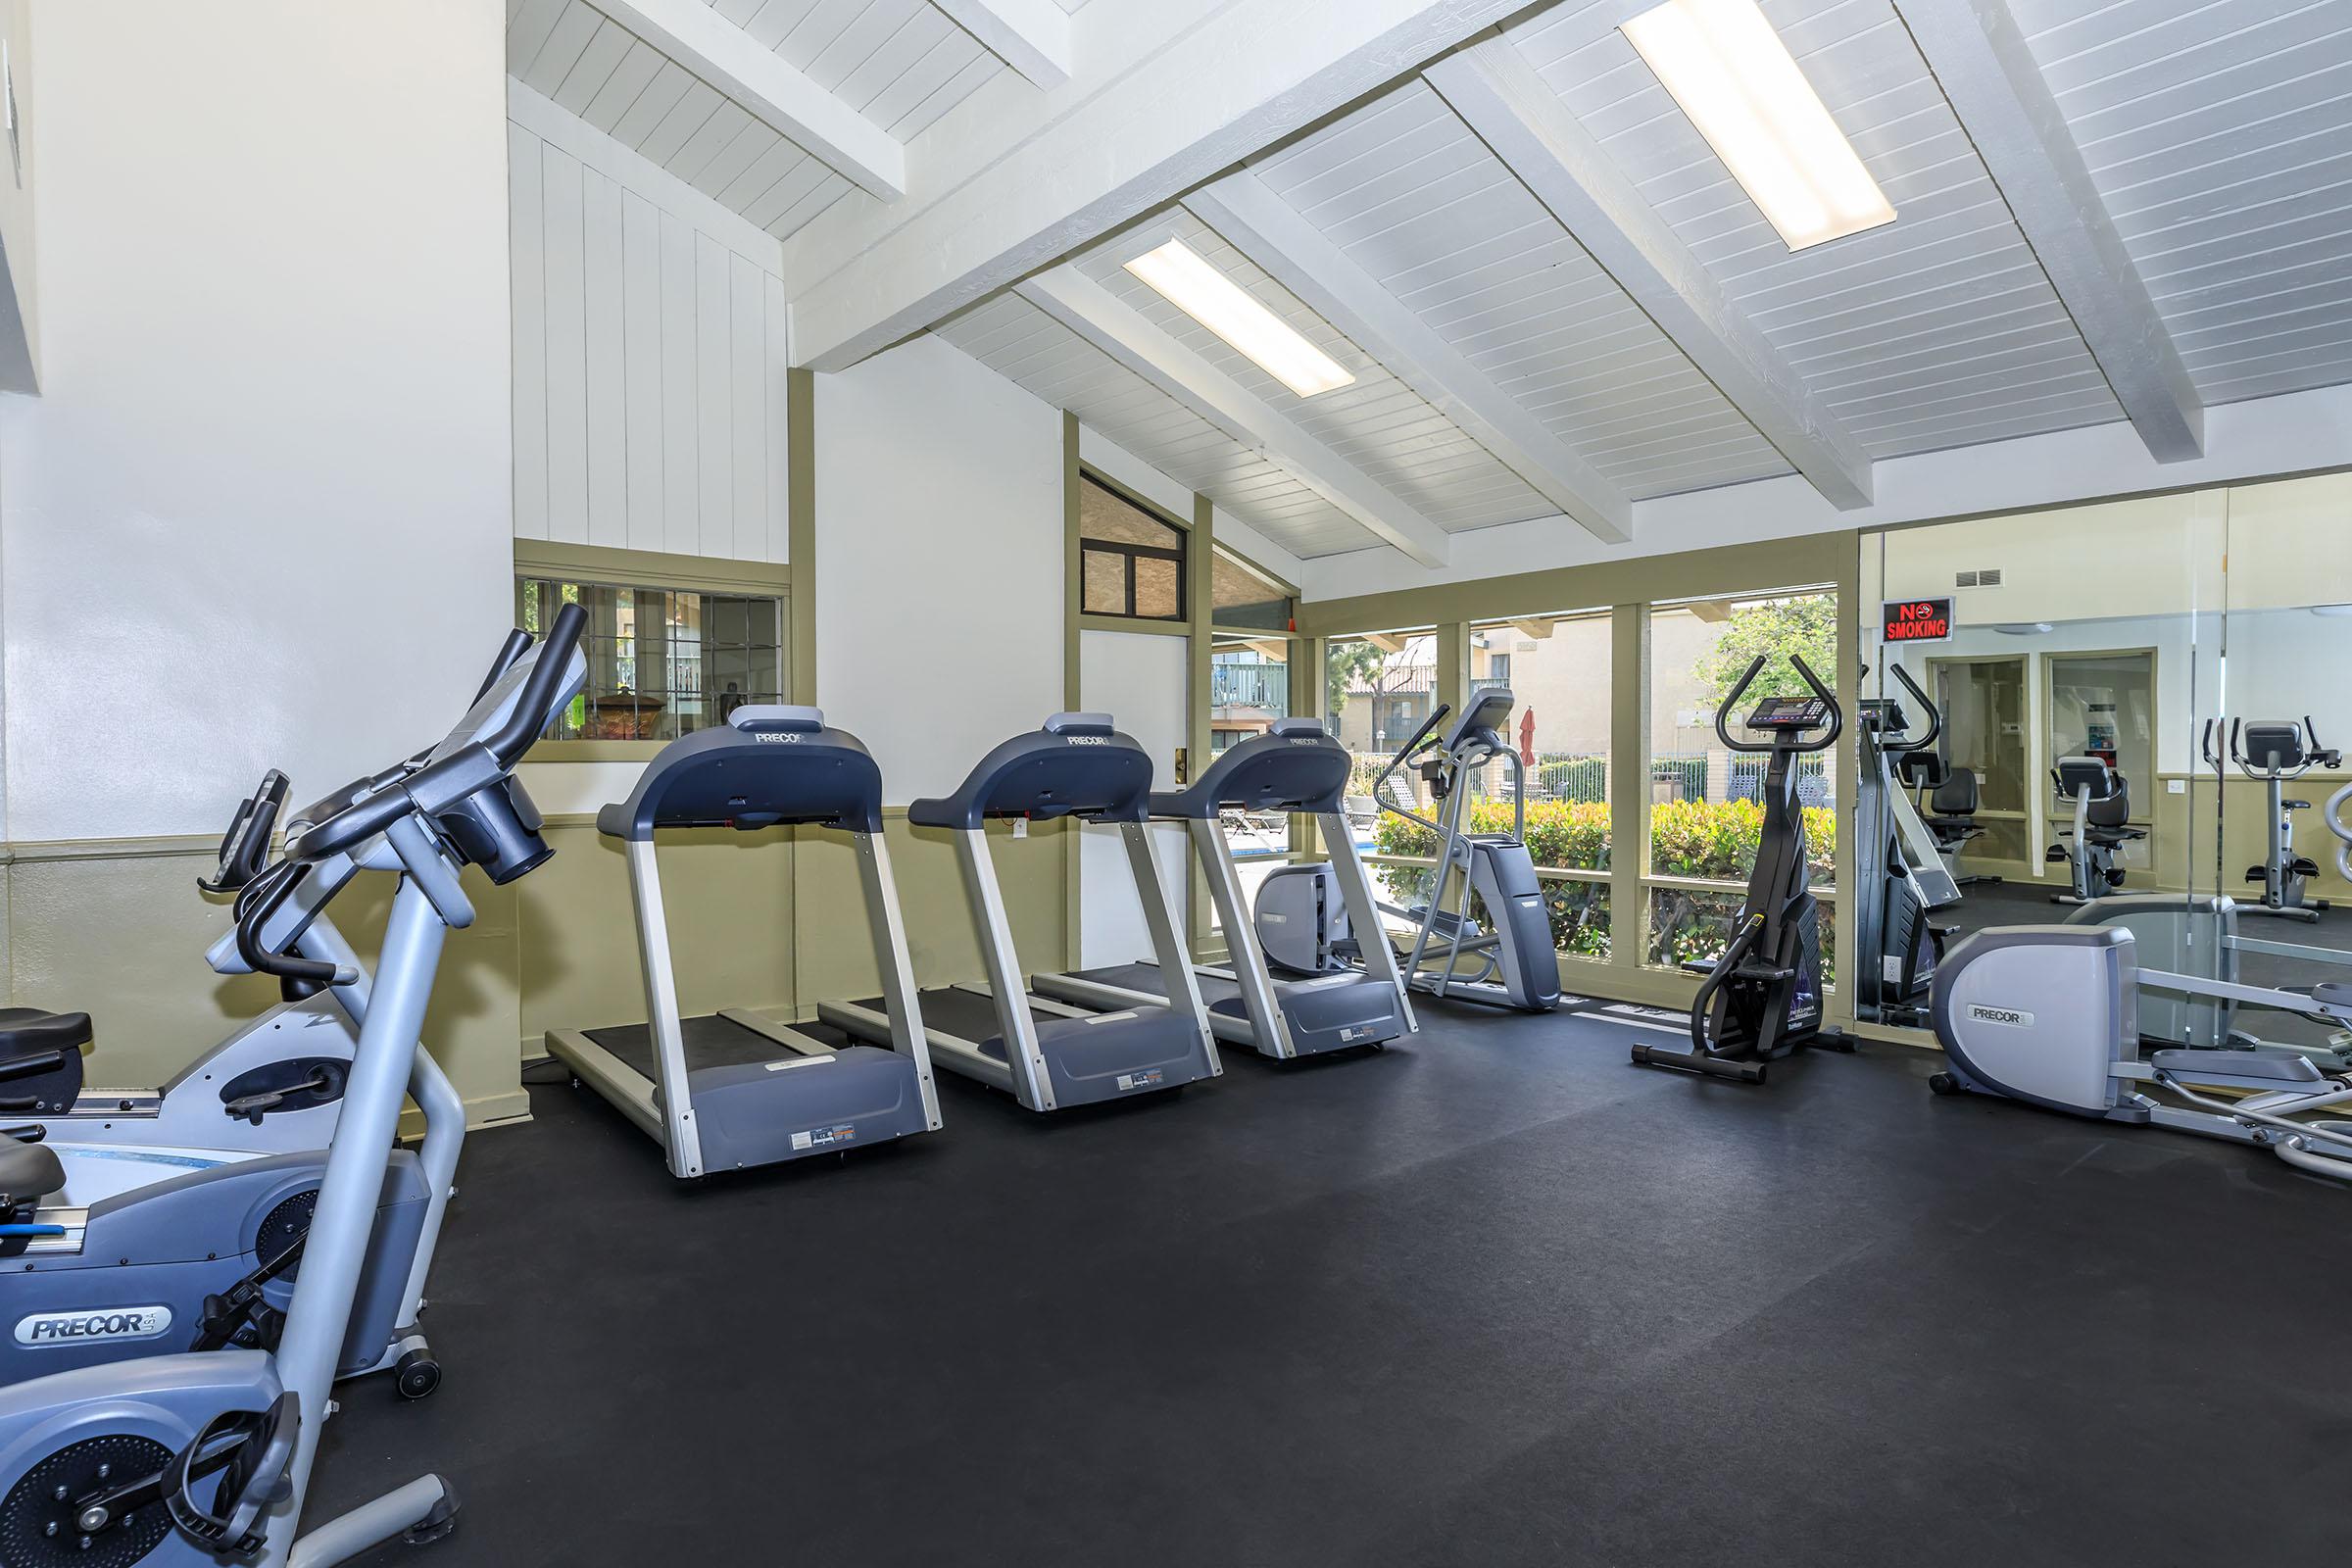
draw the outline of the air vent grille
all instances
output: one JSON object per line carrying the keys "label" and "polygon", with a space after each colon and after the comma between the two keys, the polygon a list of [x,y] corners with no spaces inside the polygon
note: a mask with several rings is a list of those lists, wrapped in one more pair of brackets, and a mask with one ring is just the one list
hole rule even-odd
{"label": "air vent grille", "polygon": [[1974,570],[1956,570],[1954,584],[1955,588],[1996,587],[2002,584],[2002,570],[1998,568],[1984,568]]}

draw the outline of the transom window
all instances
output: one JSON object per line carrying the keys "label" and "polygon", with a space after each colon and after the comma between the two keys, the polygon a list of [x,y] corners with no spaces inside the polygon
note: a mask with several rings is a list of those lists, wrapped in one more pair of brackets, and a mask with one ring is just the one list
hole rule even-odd
{"label": "transom window", "polygon": [[1188,534],[1089,474],[1081,479],[1079,502],[1082,562],[1081,609],[1084,613],[1141,619],[1181,621],[1187,617],[1185,586]]}

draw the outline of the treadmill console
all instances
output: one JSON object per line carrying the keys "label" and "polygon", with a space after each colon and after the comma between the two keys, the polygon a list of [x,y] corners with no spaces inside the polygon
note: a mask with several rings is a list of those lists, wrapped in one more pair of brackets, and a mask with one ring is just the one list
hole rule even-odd
{"label": "treadmill console", "polygon": [[1817,697],[1772,697],[1763,699],[1745,722],[1750,730],[1795,732],[1824,727],[1829,721],[1830,706]]}

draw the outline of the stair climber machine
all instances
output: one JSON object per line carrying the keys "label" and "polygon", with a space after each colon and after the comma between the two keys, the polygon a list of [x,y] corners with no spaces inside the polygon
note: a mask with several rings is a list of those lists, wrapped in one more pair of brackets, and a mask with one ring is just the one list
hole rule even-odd
{"label": "stair climber machine", "polygon": [[1864,961],[1856,966],[1857,1004],[1873,1008],[1879,1021],[1893,1024],[1923,1024],[1938,959],[1954,929],[1934,924],[1933,915],[1958,905],[1963,895],[1903,779],[1906,758],[1930,754],[1941,730],[1939,711],[1900,663],[1888,667],[1927,717],[1926,733],[1912,737],[1910,717],[1897,698],[1878,698],[1860,703],[1862,753],[1856,817],[1866,845],[1875,846],[1877,860],[1857,867],[1856,939]]}
{"label": "stair climber machine", "polygon": [[[2230,721],[2227,756],[2248,779],[2266,784],[2268,794],[2266,857],[2264,862],[2247,868],[2245,881],[2262,886],[2260,902],[2245,910],[2314,923],[2329,903],[2308,897],[2309,883],[2320,874],[2317,862],[2294,852],[2294,812],[2312,808],[2309,801],[2284,799],[2283,788],[2314,768],[2338,769],[2342,764],[2340,752],[2321,747],[2309,716],[2299,724],[2294,721]],[[2222,760],[2213,748],[2218,722],[2208,718],[2200,740],[2204,759],[2219,776]]]}
{"label": "stair climber machine", "polygon": [[1825,1030],[1818,906],[1811,892],[1806,840],[1793,761],[1834,747],[1842,729],[1842,713],[1836,698],[1798,655],[1788,661],[1812,694],[1807,697],[1766,697],[1748,717],[1745,728],[1770,735],[1767,744],[1734,739],[1726,722],[1761,671],[1767,656],[1757,655],[1715,714],[1719,742],[1734,753],[1768,754],[1760,843],[1735,936],[1717,960],[1686,960],[1686,970],[1706,975],[1691,1005],[1690,1050],[1638,1044],[1632,1051],[1633,1062],[1752,1082],[1764,1082],[1767,1064],[1810,1044],[1850,1053],[1853,1044],[1836,1031]]}
{"label": "stair climber machine", "polygon": [[[1332,853],[1331,877],[1351,920],[1363,929],[1379,928],[1375,897],[1344,813],[1352,757],[1315,718],[1288,717],[1221,754],[1189,789],[1151,796],[1152,817],[1185,823],[1231,949],[1226,967],[1193,967],[1216,1038],[1280,1060],[1350,1048],[1379,1047],[1416,1029],[1393,950],[1376,943],[1366,956],[1368,969],[1274,976],[1255,935],[1221,814],[1225,810],[1312,814]],[[1040,993],[1067,1002],[1105,1009],[1167,1004],[1167,989],[1157,965],[1146,962],[1035,978]]]}
{"label": "stair climber machine", "polygon": [[[62,1370],[0,1390],[0,1562],[16,1568],[80,1563],[119,1568],[217,1568],[224,1562],[325,1568],[396,1536],[432,1540],[452,1527],[458,1500],[446,1480],[430,1474],[298,1536],[298,1521],[355,1315],[367,1298],[389,1194],[421,1196],[395,1150],[398,1120],[446,935],[475,919],[460,874],[469,864],[503,886],[547,858],[538,812],[512,774],[514,763],[586,679],[577,646],[585,616],[566,605],[541,649],[516,661],[417,767],[388,769],[383,782],[310,824],[251,882],[236,913],[239,953],[254,971],[311,986],[351,985],[356,973],[269,939],[313,873],[341,859],[398,877],[378,969],[345,1080],[339,1114],[275,1348],[176,1353],[159,1342],[148,1356]],[[68,1240],[29,1218],[40,1198],[65,1183],[64,1164],[45,1143],[0,1139],[0,1252],[10,1253],[12,1300],[45,1271],[18,1274],[43,1245]],[[85,1325],[141,1315],[175,1292],[166,1275],[193,1261],[91,1270]],[[183,1239],[177,1257],[202,1256],[208,1223],[193,1205],[150,1195],[157,1225]]]}
{"label": "stair climber machine", "polygon": [[[0,1342],[0,1384],[176,1347],[270,1347],[280,1327],[370,997],[368,975],[324,909],[361,870],[350,856],[330,855],[307,866],[262,929],[264,946],[329,968],[333,979],[280,976],[281,1003],[238,1029],[158,1091],[87,1089],[81,1081],[89,1016],[23,1008],[0,1010],[0,1117],[58,1155],[65,1180],[39,1197],[10,1293],[14,1331]],[[425,1120],[421,1144],[394,1159],[365,1291],[338,1372],[345,1378],[388,1370],[403,1396],[420,1398],[438,1388],[442,1370],[420,1327],[426,1282],[466,1136],[463,1101],[429,1053],[416,1051],[407,1089]],[[280,819],[291,836],[425,762],[425,753],[288,815],[286,776],[272,770],[237,810],[205,892],[236,894],[238,914],[272,890],[262,878]],[[225,976],[252,973],[234,930],[208,950],[209,966]],[[511,634],[476,697],[486,695],[529,645],[527,633]],[[108,1300],[129,1308],[93,1329],[91,1282],[110,1278]],[[170,1292],[146,1287],[149,1275],[115,1276],[124,1258],[169,1268]]]}
{"label": "stair climber machine", "polygon": [[[1381,809],[1433,832],[1439,841],[1426,898],[1408,906],[1378,903],[1376,910],[1410,924],[1411,938],[1395,959],[1409,987],[1426,994],[1528,1011],[1550,1011],[1561,1001],[1558,961],[1540,881],[1525,844],[1526,778],[1519,753],[1499,733],[1517,703],[1508,688],[1491,688],[1478,694],[1442,743],[1431,739],[1451,709],[1442,704],[1392,758],[1372,791]],[[1254,930],[1271,963],[1307,975],[1367,966],[1367,936],[1391,940],[1383,923],[1365,923],[1349,906],[1341,873],[1329,862],[1281,868],[1263,880],[1254,906]],[[1498,759],[1508,762],[1515,827],[1508,834],[1464,831],[1472,776]],[[1424,782],[1435,817],[1398,803],[1391,791],[1394,776],[1408,766]],[[1327,830],[1327,843],[1348,836]]]}
{"label": "stair climber machine", "polygon": [[[906,810],[910,826],[946,830],[953,838],[988,975],[987,984],[934,988],[918,993],[923,1034],[935,1063],[1012,1095],[1025,1108],[1041,1112],[1137,1097],[1222,1075],[1215,1043],[1149,834],[1152,757],[1104,713],[1065,712],[992,749],[949,797],[915,800]],[[1118,826],[1167,996],[1116,1011],[1101,1012],[1033,993],[1024,978],[987,839],[990,820],[1036,821],[1061,818]],[[849,1004],[819,1004],[819,1021],[868,1043],[890,1038],[884,998]]]}
{"label": "stair climber machine", "polygon": [[[599,831],[621,844],[629,864],[650,1020],[649,1024],[549,1032],[550,1053],[662,1145],[671,1174],[683,1179],[846,1151],[940,1129],[942,1122],[883,826],[880,769],[862,744],[808,707],[745,706],[720,724],[670,743],[648,764],[628,798],[599,811]],[[742,1007],[682,1019],[655,848],[659,833],[721,825],[750,832],[779,825],[811,826],[845,834],[856,851],[866,915],[883,985],[881,1039],[888,1045],[833,1044]]]}

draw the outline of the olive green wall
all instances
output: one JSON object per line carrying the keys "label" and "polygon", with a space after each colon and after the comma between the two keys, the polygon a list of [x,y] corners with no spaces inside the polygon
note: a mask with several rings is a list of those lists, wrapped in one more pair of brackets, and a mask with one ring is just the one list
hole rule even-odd
{"label": "olive green wall", "polygon": [[[227,906],[201,898],[193,883],[216,862],[217,842],[188,837],[16,846],[6,870],[8,994],[14,1005],[91,1012],[97,1035],[87,1068],[92,1086],[145,1087],[160,1083],[277,998],[274,983],[253,977],[222,978],[203,963],[204,948],[228,930]],[[428,1019],[425,1042],[453,1080],[477,1125],[528,1113],[517,1080],[518,930],[515,889],[497,889],[470,869],[465,879],[479,915],[473,927],[451,935]],[[372,964],[389,906],[390,882],[373,875],[361,878],[334,906],[335,922],[364,957]]]}

